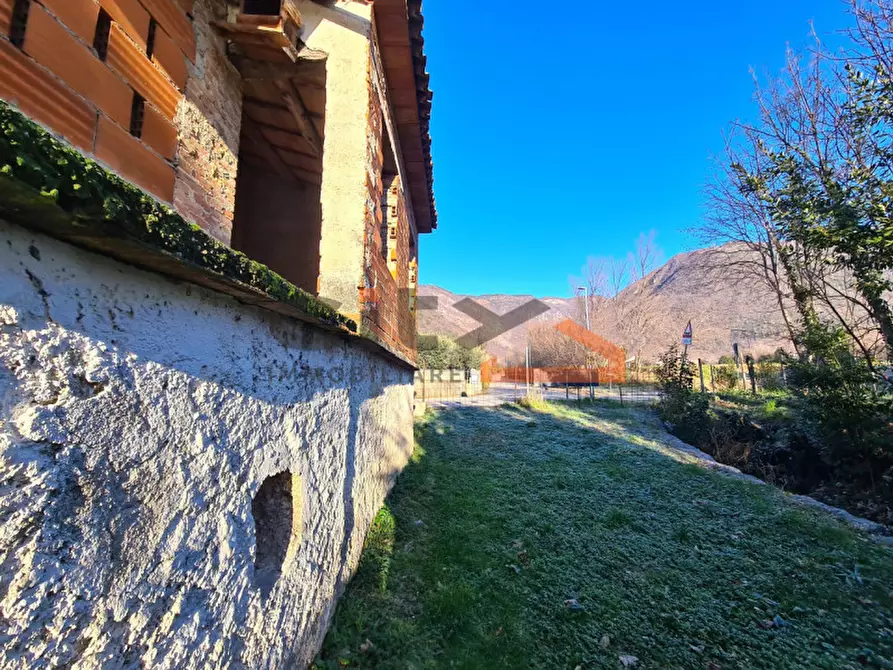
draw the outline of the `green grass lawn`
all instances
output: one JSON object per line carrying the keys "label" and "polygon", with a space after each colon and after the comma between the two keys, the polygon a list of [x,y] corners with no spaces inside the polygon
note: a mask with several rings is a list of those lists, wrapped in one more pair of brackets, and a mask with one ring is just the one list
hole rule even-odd
{"label": "green grass lawn", "polygon": [[316,667],[411,668],[840,668],[893,667],[893,553],[830,517],[790,502],[780,491],[706,470],[667,446],[669,439],[649,412],[616,407],[554,404],[533,411],[516,406],[460,409],[429,414],[417,424],[417,452],[375,521],[357,574],[340,603]]}

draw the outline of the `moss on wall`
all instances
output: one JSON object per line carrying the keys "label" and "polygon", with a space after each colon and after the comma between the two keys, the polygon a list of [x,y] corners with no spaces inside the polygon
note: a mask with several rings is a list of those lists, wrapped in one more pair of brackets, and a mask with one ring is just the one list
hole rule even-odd
{"label": "moss on wall", "polygon": [[[138,243],[210,272],[247,285],[316,319],[357,332],[356,323],[289,282],[265,266],[217,241],[197,226],[186,221],[176,212],[58,140],[4,102],[0,100],[0,211],[20,220],[30,212],[53,218],[53,228],[71,227],[69,234],[76,236],[90,230],[115,238]],[[48,211],[57,207],[67,216],[52,217]]]}

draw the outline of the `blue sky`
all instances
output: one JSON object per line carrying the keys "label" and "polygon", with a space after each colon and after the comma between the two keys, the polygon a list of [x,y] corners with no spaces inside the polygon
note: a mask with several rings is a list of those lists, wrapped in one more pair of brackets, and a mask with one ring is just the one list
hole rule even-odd
{"label": "blue sky", "polygon": [[570,295],[569,276],[579,274],[588,256],[625,256],[640,233],[654,229],[665,257],[700,246],[685,230],[698,224],[702,210],[702,189],[723,146],[723,132],[732,120],[753,118],[751,69],[774,74],[782,68],[786,43],[798,49],[809,45],[810,20],[820,35],[830,37],[850,22],[840,0],[701,0],[672,3],[654,0],[627,2],[535,3],[531,1],[457,3],[453,0],[424,0],[425,40],[434,98],[432,129],[439,228],[420,242],[420,279],[458,293],[531,293],[540,297]]}

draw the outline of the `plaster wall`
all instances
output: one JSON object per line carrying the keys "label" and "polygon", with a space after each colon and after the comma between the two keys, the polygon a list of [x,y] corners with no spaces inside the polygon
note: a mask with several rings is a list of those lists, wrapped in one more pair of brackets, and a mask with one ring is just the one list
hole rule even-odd
{"label": "plaster wall", "polygon": [[[368,526],[412,448],[412,373],[334,334],[106,259],[0,221],[0,620],[0,668],[221,668],[299,668],[307,666],[320,644],[337,599],[355,567]],[[277,582],[265,597],[255,576],[256,534],[251,502],[267,479],[285,471],[294,474],[294,519],[300,520]]]}
{"label": "plaster wall", "polygon": [[368,76],[372,34],[372,5],[361,2],[347,2],[324,6],[306,0],[297,5],[305,22],[300,36],[308,47],[326,52],[326,104],[322,186],[321,184],[322,228],[320,251],[320,298],[338,301],[341,312],[359,321],[359,290],[362,285],[364,265],[364,217],[367,196],[366,151],[369,101],[372,93]]}

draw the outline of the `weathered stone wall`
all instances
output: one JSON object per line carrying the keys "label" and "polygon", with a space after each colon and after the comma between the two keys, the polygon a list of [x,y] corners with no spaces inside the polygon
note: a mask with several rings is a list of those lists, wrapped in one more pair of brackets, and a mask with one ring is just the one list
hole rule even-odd
{"label": "weathered stone wall", "polygon": [[174,206],[181,215],[197,224],[220,241],[229,244],[231,239],[238,165],[238,149],[242,117],[242,78],[226,55],[225,40],[214,30],[213,21],[226,19],[226,4],[220,0],[195,0],[193,9],[196,50],[195,64],[189,63],[184,99],[180,102],[175,120],[178,138],[178,166],[173,196]]}
{"label": "weathered stone wall", "polygon": [[189,285],[175,283],[0,222],[0,621],[0,667],[300,668],[306,666],[320,643],[336,599],[355,566],[370,521],[411,450],[412,373],[345,339]]}

